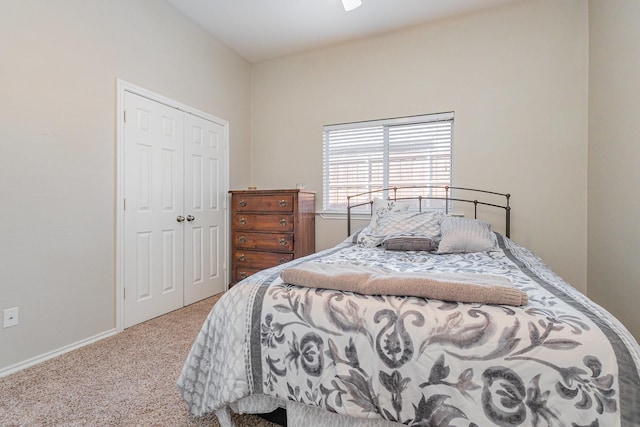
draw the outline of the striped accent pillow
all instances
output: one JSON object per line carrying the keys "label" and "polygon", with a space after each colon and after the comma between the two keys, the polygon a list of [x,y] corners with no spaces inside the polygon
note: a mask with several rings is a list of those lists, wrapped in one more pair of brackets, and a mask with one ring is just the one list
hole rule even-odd
{"label": "striped accent pillow", "polygon": [[455,217],[445,217],[441,223],[441,239],[436,253],[463,253],[489,251],[497,248],[497,241],[494,234],[491,230],[491,226],[487,223],[483,221],[475,219]]}

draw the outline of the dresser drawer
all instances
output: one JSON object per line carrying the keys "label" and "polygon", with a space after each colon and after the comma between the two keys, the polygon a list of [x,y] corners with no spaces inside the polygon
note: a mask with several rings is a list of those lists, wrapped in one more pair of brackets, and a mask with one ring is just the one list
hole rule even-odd
{"label": "dresser drawer", "polygon": [[262,212],[293,212],[294,208],[294,200],[293,195],[287,194],[283,194],[281,195],[243,195],[233,198],[233,207],[236,212],[253,212],[257,211]]}
{"label": "dresser drawer", "polygon": [[294,226],[294,215],[278,214],[263,214],[237,213],[232,217],[232,226],[234,230],[274,231],[292,231]]}
{"label": "dresser drawer", "polygon": [[257,269],[263,269],[275,266],[293,260],[293,254],[289,253],[275,253],[255,251],[249,251],[237,250],[234,254],[233,260],[236,266]]}
{"label": "dresser drawer", "polygon": [[234,272],[233,279],[234,283],[244,279],[262,270],[259,269],[255,269],[242,267],[237,267]]}
{"label": "dresser drawer", "polygon": [[293,251],[293,234],[289,233],[265,233],[243,232],[233,232],[233,243],[236,250],[245,249],[254,249],[272,251],[279,251],[288,252]]}

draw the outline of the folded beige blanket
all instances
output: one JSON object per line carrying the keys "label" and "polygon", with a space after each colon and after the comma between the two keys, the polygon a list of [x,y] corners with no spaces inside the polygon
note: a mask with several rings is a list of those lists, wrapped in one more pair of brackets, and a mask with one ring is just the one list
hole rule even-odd
{"label": "folded beige blanket", "polygon": [[451,273],[396,272],[376,267],[355,265],[321,263],[317,262],[306,262],[297,266],[284,269],[281,273],[282,280],[286,283],[302,286],[355,292],[368,295],[382,295],[413,296],[450,301],[491,304],[502,304],[516,306],[526,305],[528,301],[526,293],[514,287],[509,279],[501,276],[485,274]]}

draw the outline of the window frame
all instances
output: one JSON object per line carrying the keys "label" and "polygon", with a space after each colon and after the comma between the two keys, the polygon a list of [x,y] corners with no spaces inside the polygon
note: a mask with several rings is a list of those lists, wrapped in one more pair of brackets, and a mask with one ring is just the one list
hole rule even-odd
{"label": "window frame", "polygon": [[[450,143],[449,183],[437,183],[436,185],[447,185],[451,186],[453,183],[453,154],[454,132],[454,112],[444,112],[439,113],[393,118],[328,125],[323,126],[323,203],[321,215],[324,217],[342,217],[346,216],[346,197],[343,207],[328,209],[330,204],[329,181],[329,165],[330,159],[327,158],[329,141],[328,134],[333,131],[338,131],[373,128],[383,126],[383,138],[382,161],[383,168],[382,179],[382,188],[389,188],[395,184],[389,182],[389,128],[395,126],[432,123],[446,121],[450,122]],[[432,181],[420,183],[421,185],[435,185]],[[360,193],[360,190],[356,190],[352,193]],[[381,193],[383,198],[388,196]],[[368,190],[373,190],[370,186]],[[366,211],[361,214],[366,215]]]}

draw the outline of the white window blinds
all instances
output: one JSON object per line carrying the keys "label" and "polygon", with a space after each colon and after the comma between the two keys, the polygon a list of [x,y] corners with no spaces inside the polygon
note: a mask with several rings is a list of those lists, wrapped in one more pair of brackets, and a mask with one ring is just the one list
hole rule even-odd
{"label": "white window blinds", "polygon": [[[346,208],[347,195],[393,187],[436,185],[440,186],[451,185],[453,126],[453,112],[437,114],[335,125],[324,126],[323,162],[324,184],[323,209],[325,213],[344,213]],[[413,195],[411,190],[406,190],[397,197],[406,197]],[[367,201],[369,197],[364,197],[362,201]]]}

